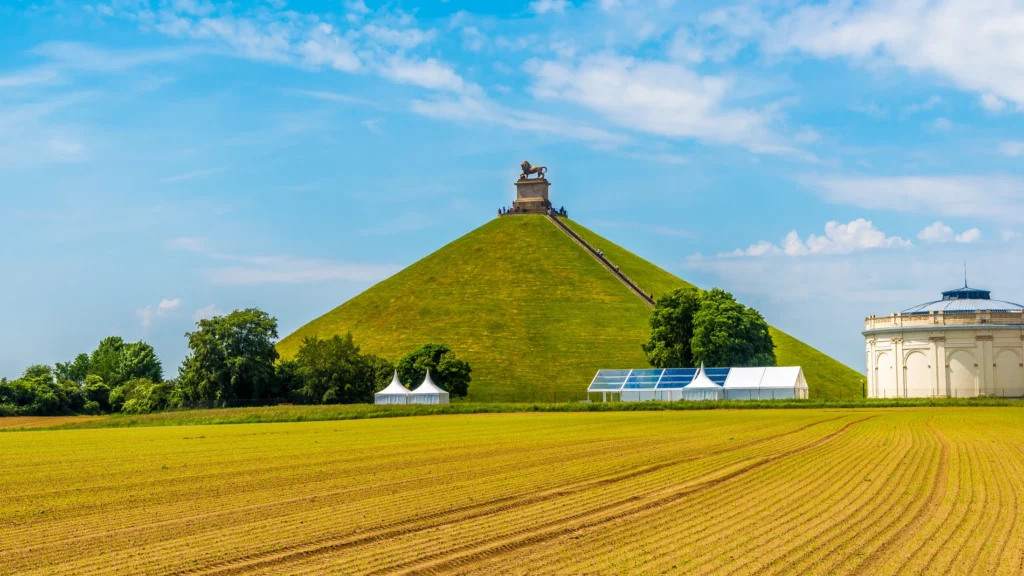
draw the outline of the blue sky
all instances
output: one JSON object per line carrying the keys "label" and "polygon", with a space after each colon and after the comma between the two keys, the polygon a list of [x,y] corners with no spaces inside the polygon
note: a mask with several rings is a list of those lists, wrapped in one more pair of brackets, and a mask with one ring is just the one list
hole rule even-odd
{"label": "blue sky", "polygon": [[553,200],[583,224],[701,287],[723,286],[763,312],[769,321],[863,371],[863,317],[908,308],[960,283],[966,259],[972,283],[1008,300],[1024,300],[1020,253],[1024,225],[1024,4],[995,0],[919,0],[735,3],[632,0],[479,2],[274,1],[221,3],[196,0],[32,3],[15,1],[0,6],[0,351],[0,375],[15,376],[29,363],[65,361],[111,334],[153,342],[170,376],[186,352],[184,336],[197,318],[256,305],[277,316],[283,335],[482,223],[513,198],[520,160],[549,166]]}

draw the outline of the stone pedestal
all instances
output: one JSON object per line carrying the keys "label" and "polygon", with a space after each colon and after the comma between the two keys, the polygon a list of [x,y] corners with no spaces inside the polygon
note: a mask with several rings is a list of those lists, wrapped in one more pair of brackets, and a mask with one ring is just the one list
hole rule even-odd
{"label": "stone pedestal", "polygon": [[543,178],[538,178],[534,179],[520,179],[515,183],[517,191],[517,198],[513,204],[514,208],[523,213],[546,213],[550,206],[548,192],[550,184],[549,181]]}

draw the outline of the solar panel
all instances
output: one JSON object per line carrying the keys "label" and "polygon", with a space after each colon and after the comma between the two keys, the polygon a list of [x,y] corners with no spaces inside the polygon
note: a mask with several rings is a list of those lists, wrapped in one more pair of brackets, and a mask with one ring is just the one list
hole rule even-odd
{"label": "solar panel", "polygon": [[671,368],[665,370],[657,389],[679,389],[690,383],[696,374],[697,369],[693,368]]}
{"label": "solar panel", "polygon": [[730,368],[705,368],[704,372],[711,381],[719,385],[724,385],[728,375]]}
{"label": "solar panel", "polygon": [[621,389],[631,371],[629,370],[600,370],[595,377],[588,388],[589,391],[617,391]]}
{"label": "solar panel", "polygon": [[623,389],[633,390],[644,389],[654,389],[658,383],[663,373],[663,369],[642,369],[638,370],[633,370],[625,382]]}

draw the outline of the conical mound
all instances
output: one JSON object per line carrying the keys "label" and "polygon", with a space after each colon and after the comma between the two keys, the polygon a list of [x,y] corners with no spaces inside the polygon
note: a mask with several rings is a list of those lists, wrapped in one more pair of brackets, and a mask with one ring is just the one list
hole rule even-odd
{"label": "conical mound", "polygon": [[[511,216],[491,221],[433,253],[294,332],[277,345],[282,357],[293,357],[305,336],[327,337],[351,332],[364,351],[395,360],[424,343],[446,344],[473,367],[469,398],[481,401],[541,401],[583,399],[592,375],[600,368],[647,366],[641,346],[648,336],[649,307],[580,246],[544,216]],[[774,331],[779,363],[803,365],[813,396],[818,379],[821,393],[842,389],[847,396],[860,392],[859,374],[787,335]],[[572,222],[567,222],[579,235],[598,248],[645,291],[658,295],[687,283]]]}

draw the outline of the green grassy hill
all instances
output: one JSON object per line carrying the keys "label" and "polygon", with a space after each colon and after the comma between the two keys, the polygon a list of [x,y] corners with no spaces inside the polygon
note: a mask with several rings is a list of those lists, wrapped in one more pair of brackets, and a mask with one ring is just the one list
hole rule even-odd
{"label": "green grassy hill", "polygon": [[[776,347],[777,364],[781,366],[801,366],[808,381],[812,397],[825,398],[849,398],[862,396],[864,376],[855,370],[778,329],[771,326],[770,330]],[[593,246],[602,250],[606,256],[646,291],[651,293],[657,298],[669,291],[682,286],[693,285],[648,262],[628,251],[606,240],[576,222],[566,220],[567,224],[581,237]]]}
{"label": "green grassy hill", "polygon": [[[469,398],[480,401],[582,399],[593,374],[600,368],[647,366],[640,344],[648,337],[647,320],[651,309],[580,247],[543,216],[517,216],[493,220],[385,280],[284,338],[277,347],[284,358],[294,356],[303,338],[314,334],[323,337],[351,332],[364,350],[395,360],[421,344],[429,342],[445,343],[471,363],[474,372]],[[829,395],[841,389],[845,395],[860,390],[859,374],[783,333],[776,334],[780,364],[803,364],[813,395]],[[645,290],[658,294],[687,283],[572,222],[578,233],[597,247]]]}

